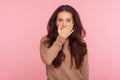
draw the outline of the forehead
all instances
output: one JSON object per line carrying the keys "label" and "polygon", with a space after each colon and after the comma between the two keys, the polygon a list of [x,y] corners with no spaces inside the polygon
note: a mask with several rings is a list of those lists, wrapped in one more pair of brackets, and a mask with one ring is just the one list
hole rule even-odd
{"label": "forehead", "polygon": [[67,18],[72,18],[72,14],[71,13],[66,11],[61,11],[63,12],[59,12],[57,16],[57,18],[64,18],[62,19]]}

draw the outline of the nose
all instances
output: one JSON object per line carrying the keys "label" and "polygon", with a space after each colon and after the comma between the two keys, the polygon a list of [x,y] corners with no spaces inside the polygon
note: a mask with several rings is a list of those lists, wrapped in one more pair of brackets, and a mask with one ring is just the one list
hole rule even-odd
{"label": "nose", "polygon": [[64,20],[62,27],[65,28],[66,26],[66,22]]}

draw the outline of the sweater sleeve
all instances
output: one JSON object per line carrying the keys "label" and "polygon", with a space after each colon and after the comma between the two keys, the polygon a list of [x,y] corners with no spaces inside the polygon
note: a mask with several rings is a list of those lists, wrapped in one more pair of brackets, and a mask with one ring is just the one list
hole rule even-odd
{"label": "sweater sleeve", "polygon": [[46,65],[50,65],[56,57],[61,49],[62,49],[62,45],[64,44],[65,40],[63,37],[59,36],[58,36],[55,41],[50,48],[49,48],[43,44],[43,43],[45,39],[43,38],[41,39],[40,44],[40,55],[42,60]]}
{"label": "sweater sleeve", "polygon": [[89,70],[88,59],[88,55],[87,53],[84,57],[84,59],[81,69],[80,67],[80,71],[82,75],[82,80],[89,80]]}

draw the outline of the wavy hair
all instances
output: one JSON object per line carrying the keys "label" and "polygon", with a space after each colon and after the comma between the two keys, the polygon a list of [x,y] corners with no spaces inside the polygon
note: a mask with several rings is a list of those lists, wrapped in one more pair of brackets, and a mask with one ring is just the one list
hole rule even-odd
{"label": "wavy hair", "polygon": [[[87,54],[87,46],[84,40],[82,39],[84,38],[86,34],[85,29],[84,29],[79,16],[78,12],[72,7],[68,5],[62,5],[58,7],[52,15],[49,20],[47,25],[47,29],[48,33],[47,36],[49,40],[46,42],[49,43],[49,47],[52,46],[53,43],[56,39],[58,35],[57,29],[58,29],[55,22],[56,22],[56,19],[59,12],[66,11],[72,14],[73,19],[74,21],[74,25],[73,27],[74,31],[69,37],[70,52],[71,56],[71,68],[73,64],[73,60],[74,58],[76,68],[79,69],[82,64],[82,63],[84,59],[85,54]],[[59,52],[56,58],[53,60],[52,65],[56,68],[60,66],[62,62],[65,58],[65,54],[63,53],[63,49],[60,51]]]}

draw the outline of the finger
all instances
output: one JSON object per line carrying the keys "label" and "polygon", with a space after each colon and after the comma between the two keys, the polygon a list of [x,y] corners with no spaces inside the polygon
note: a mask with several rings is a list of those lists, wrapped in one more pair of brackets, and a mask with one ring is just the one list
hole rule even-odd
{"label": "finger", "polygon": [[71,26],[67,26],[66,30],[69,31],[71,31],[73,29],[73,25],[69,25]]}
{"label": "finger", "polygon": [[68,30],[72,28],[71,26],[67,26],[64,28],[64,30]]}
{"label": "finger", "polygon": [[66,38],[71,35],[74,31],[74,28],[73,30],[66,34],[65,36]]}
{"label": "finger", "polygon": [[65,33],[67,34],[71,32],[73,28],[73,27],[68,26],[70,27],[68,28],[66,28]]}
{"label": "finger", "polygon": [[58,27],[58,34],[61,34],[61,30],[62,31],[60,27]]}
{"label": "finger", "polygon": [[68,33],[68,35],[72,34],[74,32],[74,28],[72,31]]}
{"label": "finger", "polygon": [[57,26],[59,32],[60,29],[59,26],[58,28]]}

